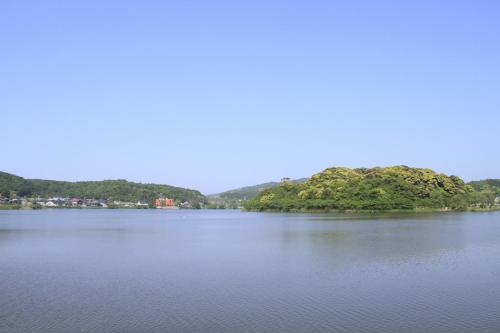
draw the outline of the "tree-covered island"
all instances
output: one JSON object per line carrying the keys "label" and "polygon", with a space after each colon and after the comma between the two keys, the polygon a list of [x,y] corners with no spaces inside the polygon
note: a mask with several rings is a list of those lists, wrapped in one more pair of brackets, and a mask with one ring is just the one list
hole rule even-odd
{"label": "tree-covered island", "polygon": [[255,211],[319,211],[338,210],[342,211],[417,210],[454,210],[458,211],[488,209],[494,208],[497,194],[492,187],[481,184],[474,184],[476,188],[467,184],[457,176],[449,176],[437,173],[431,169],[415,168],[404,166],[394,166],[390,167],[360,168],[353,169],[342,167],[329,168],[313,176],[303,183],[291,182],[286,179],[278,186],[263,190],[253,199],[245,203],[245,209]]}

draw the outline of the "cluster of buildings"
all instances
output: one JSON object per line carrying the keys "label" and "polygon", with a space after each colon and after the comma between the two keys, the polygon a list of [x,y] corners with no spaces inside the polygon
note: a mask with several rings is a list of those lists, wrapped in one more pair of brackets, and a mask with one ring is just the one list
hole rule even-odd
{"label": "cluster of buildings", "polygon": [[0,204],[7,205],[16,205],[26,207],[62,208],[139,208],[149,208],[150,204],[141,201],[135,202],[128,202],[112,200],[102,200],[83,198],[64,198],[60,197],[44,198],[14,198],[12,199],[0,197]]}
{"label": "cluster of buildings", "polygon": [[26,205],[28,201],[27,199],[23,198],[13,198],[13,199],[2,197],[0,195],[0,205]]}
{"label": "cluster of buildings", "polygon": [[33,200],[33,204],[34,203],[43,207],[48,207],[46,208],[55,207],[60,207],[75,208],[77,207],[84,208],[88,207],[93,208],[107,208],[109,203],[105,200],[86,199],[74,198],[65,198],[55,197],[53,198],[38,198]]}
{"label": "cluster of buildings", "polygon": [[204,204],[200,203],[201,207],[195,206],[190,202],[186,201],[182,202],[177,202],[172,198],[157,198],[152,203],[142,201],[132,202],[112,200],[81,198],[65,198],[61,197],[41,198],[27,198],[23,197],[19,198],[6,198],[0,196],[0,205],[7,205],[20,206],[24,208],[159,208],[163,209],[194,208],[202,208]]}

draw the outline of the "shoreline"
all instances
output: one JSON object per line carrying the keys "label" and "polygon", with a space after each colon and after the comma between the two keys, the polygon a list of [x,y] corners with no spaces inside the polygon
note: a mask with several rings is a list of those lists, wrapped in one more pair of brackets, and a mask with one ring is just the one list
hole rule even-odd
{"label": "shoreline", "polygon": [[[159,208],[153,207],[154,208],[148,207],[37,207],[35,208],[26,206],[10,205],[0,205],[0,210],[21,210],[25,211],[30,210],[64,210],[62,209],[71,210],[113,210],[120,209],[141,210],[156,210]],[[163,210],[173,210],[188,209],[199,210],[195,208],[185,208],[177,207],[170,209],[160,209]]]}
{"label": "shoreline", "polygon": [[[500,206],[497,206],[489,208],[470,208],[466,210],[437,209],[431,208],[404,209],[382,210],[359,210],[351,209],[347,210],[333,209],[318,209],[314,210],[300,209],[285,210],[273,209],[256,210],[238,209],[242,212],[282,213],[325,214],[331,213],[354,214],[379,214],[406,213],[410,214],[429,213],[445,213],[478,212],[491,212],[500,211]],[[157,210],[157,208],[121,207],[38,207],[36,208],[11,205],[0,205],[0,210],[20,210],[24,211],[31,210],[45,210],[49,209],[56,210],[114,210],[118,209],[135,210]],[[182,208],[178,207],[177,209],[163,209],[166,210],[233,210],[235,209],[190,208]]]}
{"label": "shoreline", "polygon": [[251,212],[285,213],[302,213],[306,214],[311,213],[319,214],[324,213],[334,213],[357,214],[367,214],[390,213],[444,213],[487,212],[491,212],[500,211],[500,206],[496,206],[489,208],[470,208],[466,210],[459,210],[426,208],[408,209],[379,210],[361,210],[351,209],[347,210],[333,209],[319,209],[315,210],[301,209],[281,210],[277,209],[252,210],[242,209],[242,211]]}

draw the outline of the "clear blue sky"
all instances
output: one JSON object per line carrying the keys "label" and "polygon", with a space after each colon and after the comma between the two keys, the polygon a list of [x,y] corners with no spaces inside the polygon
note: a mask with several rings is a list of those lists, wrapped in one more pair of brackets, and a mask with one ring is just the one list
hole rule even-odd
{"label": "clear blue sky", "polygon": [[136,181],[164,183],[199,189],[206,193],[288,177],[305,177],[331,166],[367,167],[401,164],[431,168],[469,180],[490,177],[500,178],[500,1],[162,1],[39,1],[5,0],[0,2],[0,85],[1,139],[0,170],[27,177],[66,180],[94,180],[123,178]]}

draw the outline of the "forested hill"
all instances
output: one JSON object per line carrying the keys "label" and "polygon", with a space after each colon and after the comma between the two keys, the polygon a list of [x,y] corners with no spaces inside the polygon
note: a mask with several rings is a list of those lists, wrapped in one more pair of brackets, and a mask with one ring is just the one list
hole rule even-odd
{"label": "forested hill", "polygon": [[494,205],[495,195],[491,190],[478,191],[458,177],[439,174],[430,169],[412,168],[405,166],[365,168],[352,169],[341,167],[333,167],[314,175],[304,183],[282,182],[280,186],[263,190],[252,200],[247,203],[245,207],[250,210],[373,210],[414,209],[420,208],[462,210],[473,207],[478,208],[487,208]]}
{"label": "forested hill", "polygon": [[72,182],[34,179],[27,179],[4,172],[0,172],[0,194],[5,197],[15,195],[19,197],[61,197],[88,198],[127,201],[133,202],[142,201],[150,203],[160,195],[173,198],[177,201],[182,202],[187,201],[191,203],[196,203],[205,202],[206,198],[199,191],[166,185],[137,183],[124,180],[113,180]]}
{"label": "forested hill", "polygon": [[[209,195],[213,197],[218,197],[229,200],[248,200],[252,199],[260,192],[266,189],[279,186],[281,182],[267,182],[269,183],[264,183],[256,185],[243,187],[231,190],[226,191],[221,193]],[[305,182],[308,178],[300,178],[302,179],[291,180],[291,182],[300,183]]]}
{"label": "forested hill", "polygon": [[[236,208],[241,207],[243,203],[254,198],[262,191],[269,188],[278,187],[280,184],[280,182],[269,182],[251,186],[247,186],[226,191],[221,193],[209,195],[208,197],[209,207],[224,208]],[[307,180],[307,178],[303,178],[301,179],[291,180],[291,182],[301,183]]]}
{"label": "forested hill", "polygon": [[496,193],[497,196],[500,196],[500,179],[486,179],[484,180],[476,181],[472,181],[468,183],[467,184],[471,186],[477,191],[481,191],[490,190]]}

